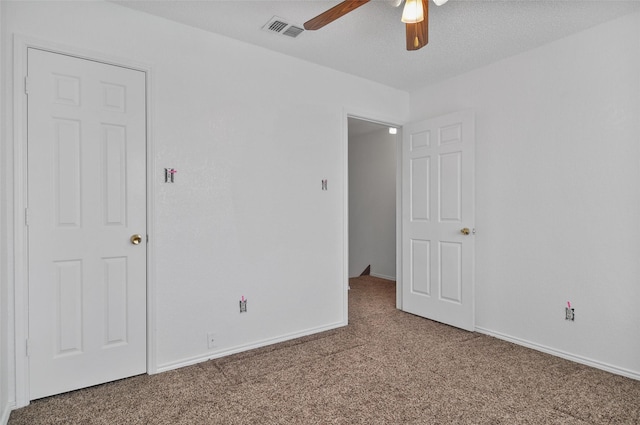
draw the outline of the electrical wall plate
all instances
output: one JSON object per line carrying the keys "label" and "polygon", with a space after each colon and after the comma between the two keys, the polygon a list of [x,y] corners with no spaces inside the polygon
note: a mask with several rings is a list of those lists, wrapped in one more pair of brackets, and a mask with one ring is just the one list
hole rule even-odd
{"label": "electrical wall plate", "polygon": [[565,307],[565,320],[574,321],[575,319],[575,312],[574,308]]}
{"label": "electrical wall plate", "polygon": [[165,183],[174,183],[174,176],[176,172],[177,174],[177,170],[173,168],[165,168]]}

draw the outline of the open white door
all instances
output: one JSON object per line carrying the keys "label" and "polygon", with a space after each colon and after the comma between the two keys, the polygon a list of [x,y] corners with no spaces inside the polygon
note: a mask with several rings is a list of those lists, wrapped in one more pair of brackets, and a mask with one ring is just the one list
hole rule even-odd
{"label": "open white door", "polygon": [[28,48],[28,184],[29,330],[28,349],[31,400],[146,372],[146,78],[143,72],[41,50]]}
{"label": "open white door", "polygon": [[402,309],[410,313],[468,330],[474,331],[474,223],[475,219],[474,202],[474,112],[465,111],[405,125],[403,129],[402,160]]}

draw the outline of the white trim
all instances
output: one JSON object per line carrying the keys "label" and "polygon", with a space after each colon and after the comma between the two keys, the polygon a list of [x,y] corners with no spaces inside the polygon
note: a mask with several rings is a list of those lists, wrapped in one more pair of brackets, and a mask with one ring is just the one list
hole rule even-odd
{"label": "white trim", "polygon": [[471,277],[472,319],[472,328],[475,328],[476,318],[476,262],[477,244],[475,240],[475,233],[477,216],[476,199],[476,147],[477,143],[476,134],[476,113],[474,109],[465,109],[460,112],[466,121],[468,119],[470,123],[470,127],[466,136],[471,138],[472,142],[471,150],[472,160],[470,165],[471,169],[471,192],[472,217],[473,235],[472,233],[473,252],[471,268]]}
{"label": "white trim", "polygon": [[342,239],[343,253],[343,268],[342,272],[343,286],[343,323],[347,326],[349,322],[348,315],[348,302],[350,286],[349,285],[349,211],[348,164],[349,160],[348,153],[348,114],[343,110],[342,129],[342,137],[343,141],[342,152],[342,164],[341,169],[342,173],[341,177],[343,189],[343,235]]}
{"label": "white trim", "polygon": [[[343,273],[345,292],[345,304],[348,304],[349,276],[349,199],[348,162],[349,164],[348,151],[349,140],[348,131],[348,119],[353,118],[398,128],[403,127],[397,119],[389,117],[382,117],[378,114],[365,111],[355,108],[344,107],[343,112],[343,168],[342,178],[343,186],[343,224]],[[400,163],[398,161],[396,173],[396,194],[397,202],[402,198],[398,198],[398,176],[401,176]],[[401,293],[401,283],[399,280],[396,285],[396,300],[398,300]],[[398,232],[398,222],[396,225],[396,247],[400,244],[399,238],[402,234]],[[397,266],[399,252],[396,248],[396,273],[400,277],[400,271]],[[397,142],[400,149],[402,141],[401,131]],[[400,210],[401,204],[396,204],[396,217]],[[348,317],[347,308],[345,305],[345,321]],[[396,308],[401,308],[401,304],[396,301]]]}
{"label": "white trim", "polygon": [[5,408],[0,417],[0,424],[5,425],[7,424],[10,416],[11,412],[15,407],[12,403],[8,403],[5,407]]}
{"label": "white trim", "polygon": [[156,167],[153,131],[155,127],[153,101],[154,85],[154,73],[151,65],[146,64],[141,71],[145,72],[146,80],[146,154],[147,179],[146,183],[147,209],[147,234],[148,238],[147,249],[147,368],[147,374],[157,374],[156,329],[156,266],[155,255],[156,251],[155,236],[155,197],[157,181],[156,176]]}
{"label": "white trim", "polygon": [[495,331],[480,327],[475,327],[475,331],[493,337],[538,351],[598,369],[637,380],[640,380],[640,373],[612,365],[585,357],[576,355],[560,350],[519,338],[515,337]]}
{"label": "white trim", "polygon": [[[96,52],[72,47],[30,37],[14,34],[13,39],[14,54],[13,59],[13,165],[14,169],[13,180],[13,225],[14,237],[13,254],[14,276],[13,282],[14,300],[15,388],[15,408],[23,407],[29,405],[29,371],[24,340],[28,339],[28,318],[27,243],[23,212],[27,202],[25,141],[26,131],[27,104],[24,91],[24,78],[27,73],[27,48],[33,48],[145,72],[146,78],[146,122],[147,138],[146,142],[147,180],[147,234],[153,235],[155,212],[153,198],[155,188],[153,174],[155,167],[151,130],[152,126],[152,66],[125,58],[115,57]],[[147,373],[156,373],[156,362],[155,326],[155,250],[152,236],[147,248]]]}
{"label": "white trim", "polygon": [[402,311],[403,305],[403,299],[402,260],[402,237],[403,233],[402,206],[403,201],[402,194],[402,156],[403,130],[401,127],[397,140],[396,163],[396,308]]}
{"label": "white trim", "polygon": [[[393,277],[371,272],[370,275],[371,276],[387,280],[396,281],[396,279],[397,278]],[[361,277],[361,275],[357,275],[355,276],[350,276],[349,279]]]}
{"label": "white trim", "polygon": [[25,341],[28,336],[28,318],[27,277],[26,229],[23,217],[23,212],[26,205],[26,175],[24,140],[26,133],[26,102],[24,90],[24,77],[27,72],[27,59],[26,50],[31,44],[18,36],[14,36],[13,77],[13,203],[13,246],[11,250],[13,254],[13,284],[14,306],[13,311],[14,323],[15,401],[17,407],[23,407],[29,404],[28,384],[29,380]]}
{"label": "white trim", "polygon": [[371,272],[370,274],[371,276],[383,279],[392,281],[396,281],[396,278],[394,277],[384,275],[376,273]]}
{"label": "white trim", "polygon": [[224,350],[213,353],[207,353],[160,365],[158,365],[157,372],[164,372],[219,358],[242,352],[275,344],[331,330],[345,326],[344,322],[338,322],[329,325],[310,329],[285,335],[279,337],[262,340],[254,343],[232,347]]}

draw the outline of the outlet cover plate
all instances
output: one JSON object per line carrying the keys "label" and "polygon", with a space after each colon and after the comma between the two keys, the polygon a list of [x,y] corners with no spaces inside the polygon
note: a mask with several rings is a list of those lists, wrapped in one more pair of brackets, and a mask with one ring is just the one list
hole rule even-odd
{"label": "outlet cover plate", "polygon": [[571,308],[565,307],[565,320],[574,321],[575,319],[575,315],[574,308]]}

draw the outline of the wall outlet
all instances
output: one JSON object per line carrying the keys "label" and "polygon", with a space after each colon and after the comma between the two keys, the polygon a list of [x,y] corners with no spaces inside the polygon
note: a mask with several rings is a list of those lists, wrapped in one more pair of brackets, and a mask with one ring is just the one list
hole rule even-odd
{"label": "wall outlet", "polygon": [[247,312],[247,300],[243,298],[243,299],[239,301],[239,303],[240,313],[244,313]]}
{"label": "wall outlet", "polygon": [[216,344],[216,337],[215,333],[208,333],[207,336],[207,344],[209,349],[215,348]]}
{"label": "wall outlet", "polygon": [[574,308],[565,307],[565,320],[574,321],[575,319],[575,315]]}

